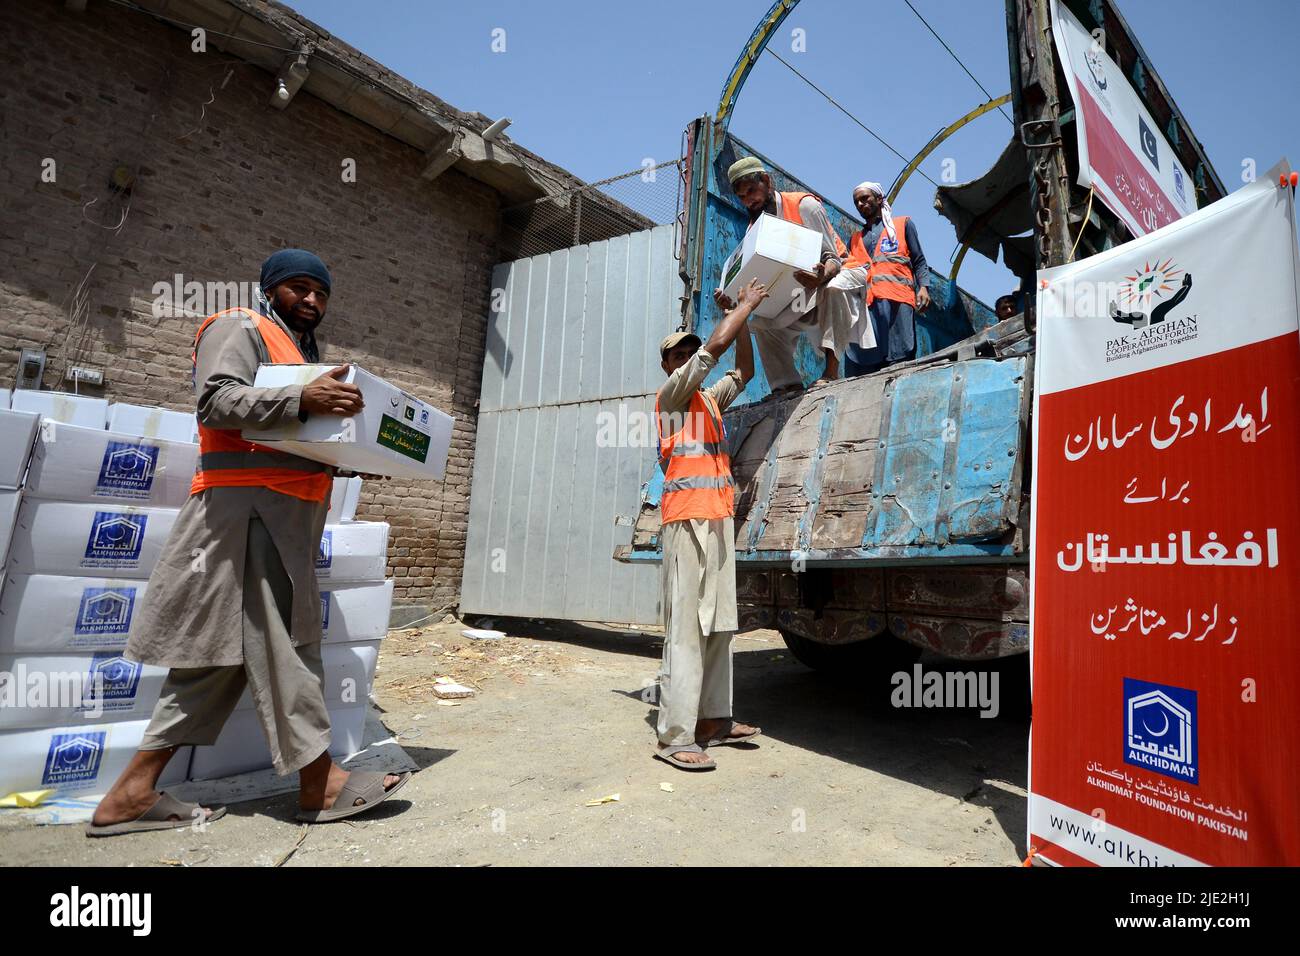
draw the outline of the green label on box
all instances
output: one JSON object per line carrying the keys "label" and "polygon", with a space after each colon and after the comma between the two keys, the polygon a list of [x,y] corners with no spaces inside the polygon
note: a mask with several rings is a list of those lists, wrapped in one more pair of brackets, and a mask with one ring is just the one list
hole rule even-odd
{"label": "green label on box", "polygon": [[377,437],[378,444],[421,463],[426,462],[430,440],[428,436],[384,413],[381,418],[381,424]]}

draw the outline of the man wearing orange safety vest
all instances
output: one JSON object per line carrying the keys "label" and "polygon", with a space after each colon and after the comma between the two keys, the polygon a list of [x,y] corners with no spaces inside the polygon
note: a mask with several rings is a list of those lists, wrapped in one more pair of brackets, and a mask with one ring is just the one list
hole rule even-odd
{"label": "man wearing orange safety vest", "polygon": [[[718,322],[706,343],[687,331],[670,334],[660,344],[661,365],[668,378],[657,394],[655,408],[664,483],[661,497],[662,601],[665,635],[659,687],[658,746],[654,756],[686,771],[714,770],[716,764],[704,751],[709,746],[749,742],[760,729],[732,720],[732,639],[738,626],[734,558],[734,487],[722,414],[754,375],[753,352],[747,320],[767,293],[755,279],[739,292],[739,302]],[[706,389],[700,387],[734,340],[736,346],[735,367]]]}
{"label": "man wearing orange safety vest", "polygon": [[345,771],[328,757],[331,730],[323,692],[322,629],[315,561],[327,512],[333,469],[244,439],[240,433],[319,415],[354,416],[363,406],[359,388],[339,381],[348,369],[344,365],[306,384],[262,389],[252,385],[259,364],[319,362],[314,330],[325,315],[332,279],[322,260],[305,250],[285,249],[264,262],[255,309],[233,309],[210,316],[197,328],[192,361],[200,436],[199,462],[190,493],[147,586],[138,628],[124,652],[133,660],[170,669],[140,748],[99,805],[86,831],[90,837],[207,824],[224,814],[154,791],[159,775],[180,746],[213,744],[247,687],[279,773],[299,773],[299,820],[322,823],[373,808],[410,777]]}
{"label": "man wearing orange safety vest", "polygon": [[[854,293],[835,281],[848,250],[830,222],[821,200],[809,192],[777,192],[759,158],[750,156],[732,163],[727,172],[734,193],[745,207],[752,224],[765,212],[821,233],[823,241],[819,264],[812,270],[798,270],[793,275],[814,302],[813,308],[803,312],[800,301],[793,301],[775,317],[754,316],[750,322],[767,382],[774,393],[799,390],[803,384],[793,358],[800,336],[807,333],[824,357],[826,367],[817,381],[829,381],[839,378],[840,359],[849,345],[860,342],[860,293]],[[715,300],[724,311],[732,305],[725,296],[715,293]]]}
{"label": "man wearing orange safety vest", "polygon": [[928,289],[929,271],[914,224],[909,217],[893,215],[880,183],[865,182],[854,188],[854,202],[866,225],[851,237],[845,272],[863,275],[867,284],[866,297],[874,347],[849,346],[845,359],[845,376],[850,377],[877,371],[889,364],[915,358],[915,312],[925,312],[931,303]]}

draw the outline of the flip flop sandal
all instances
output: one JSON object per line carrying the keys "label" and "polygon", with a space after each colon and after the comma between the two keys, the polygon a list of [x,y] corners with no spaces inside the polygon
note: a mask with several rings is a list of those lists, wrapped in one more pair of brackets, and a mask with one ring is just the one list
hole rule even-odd
{"label": "flip flop sandal", "polygon": [[706,771],[716,769],[716,763],[710,759],[703,762],[689,762],[675,759],[675,755],[683,752],[699,754],[704,754],[704,749],[697,744],[689,744],[666,747],[655,751],[653,756],[680,769],[688,771]]}
{"label": "flip flop sandal", "polygon": [[753,732],[741,735],[731,735],[731,731],[735,726],[735,720],[729,720],[728,725],[721,733],[708,738],[701,745],[705,747],[734,745],[738,744],[752,743],[753,739],[761,734],[761,728],[755,728]]}
{"label": "flip flop sandal", "polygon": [[[310,823],[322,823],[335,821],[371,810],[402,788],[412,778],[412,772],[408,771],[400,775],[399,781],[385,791],[383,784],[387,773],[367,771],[352,771],[336,798],[332,808],[321,810],[301,810],[295,815],[298,821]],[[358,805],[357,800],[364,801]]]}
{"label": "flip flop sandal", "polygon": [[[147,810],[134,820],[99,826],[87,822],[85,832],[87,837],[106,837],[139,832],[188,828],[194,825],[197,811],[202,809],[199,804],[181,802],[163,791],[156,802]],[[215,809],[208,817],[204,825],[216,821],[226,814],[226,807]],[[173,821],[172,816],[179,817]]]}

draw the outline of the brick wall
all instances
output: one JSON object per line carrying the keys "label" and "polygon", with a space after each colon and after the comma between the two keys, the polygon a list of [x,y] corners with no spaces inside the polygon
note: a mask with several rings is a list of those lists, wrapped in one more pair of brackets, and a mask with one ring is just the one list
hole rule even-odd
{"label": "brick wall", "polygon": [[[391,522],[390,561],[399,603],[441,606],[458,600],[490,280],[499,220],[497,193],[451,169],[431,183],[420,178],[425,156],[301,91],[284,112],[268,106],[272,76],[221,51],[191,52],[189,34],[111,4],[92,2],[84,14],[69,13],[58,0],[5,3],[0,58],[6,65],[0,101],[0,384],[12,385],[21,346],[47,348],[46,388],[64,389],[58,377],[66,363],[104,368],[105,386],[82,391],[118,400],[192,410],[188,358],[196,319],[155,315],[155,284],[180,275],[201,282],[256,281],[262,259],[277,247],[300,246],[316,251],[330,266],[335,280],[329,309],[318,335],[325,360],[355,361],[457,417],[445,482],[394,481],[367,484],[359,516]],[[120,163],[136,173],[126,220],[116,229],[126,204],[108,185]],[[85,324],[69,337],[69,319],[82,281]],[[343,182],[341,162],[356,161],[356,183]],[[54,182],[41,181],[47,158],[54,161]]]}

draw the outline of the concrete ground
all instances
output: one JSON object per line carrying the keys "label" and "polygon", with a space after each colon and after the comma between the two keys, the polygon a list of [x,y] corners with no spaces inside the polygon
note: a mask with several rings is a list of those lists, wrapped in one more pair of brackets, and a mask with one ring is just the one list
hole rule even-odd
{"label": "concrete ground", "polygon": [[[595,627],[511,624],[511,637],[497,642],[470,641],[460,635],[463,625],[451,623],[392,633],[384,644],[374,688],[386,724],[422,769],[391,804],[348,822],[306,828],[294,821],[295,794],[237,804],[205,832],[182,830],[89,841],[76,826],[5,828],[1,857],[6,865],[521,865],[1017,865],[1023,856],[1028,723],[1023,658],[1000,666],[1002,712],[993,720],[972,711],[890,708],[886,683],[867,689],[850,674],[828,679],[796,662],[776,632],[759,630],[737,638],[735,662],[736,717],[764,728],[758,746],[714,748],[717,771],[687,774],[652,758],[654,709],[644,689],[655,680],[661,647],[656,634]],[[440,674],[477,687],[475,698],[460,702],[438,701],[431,688]],[[617,793],[617,801],[585,805]]]}

